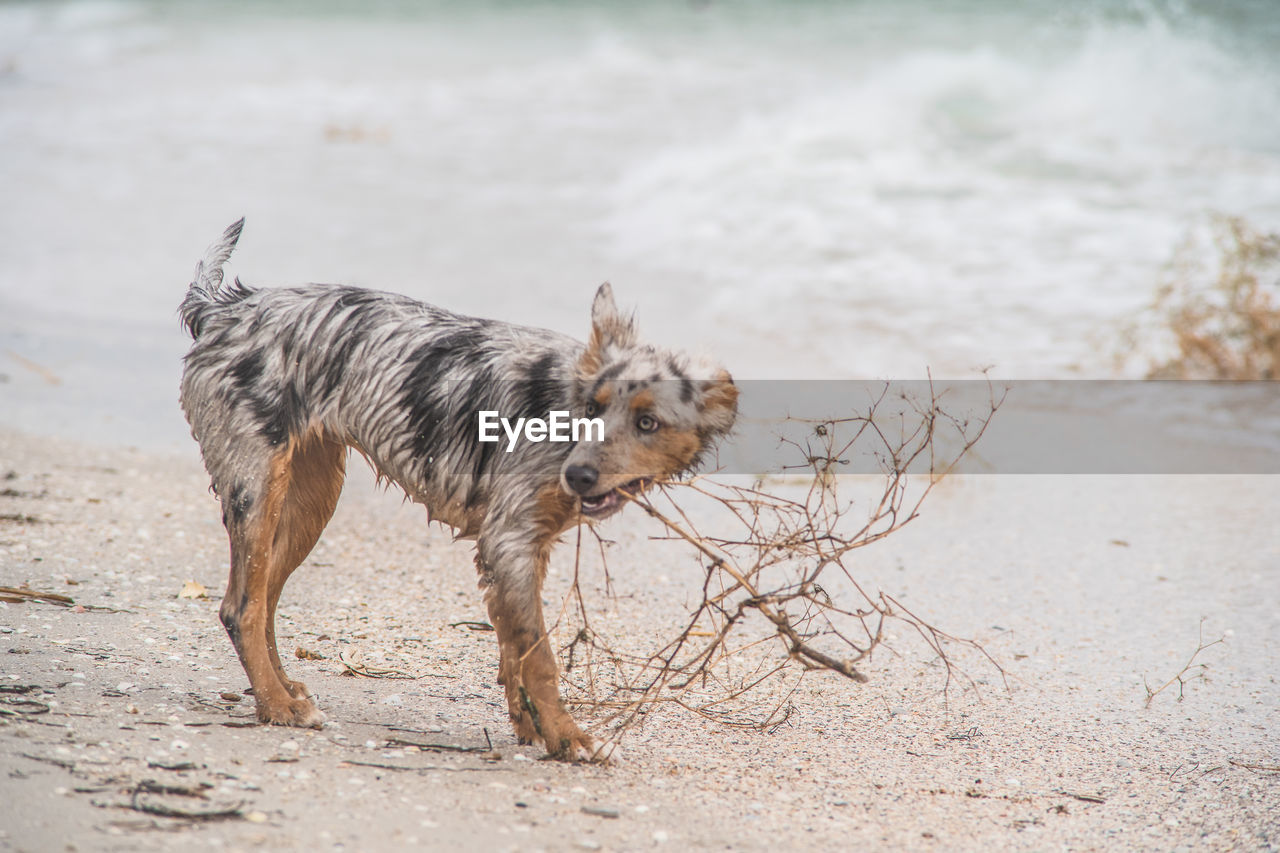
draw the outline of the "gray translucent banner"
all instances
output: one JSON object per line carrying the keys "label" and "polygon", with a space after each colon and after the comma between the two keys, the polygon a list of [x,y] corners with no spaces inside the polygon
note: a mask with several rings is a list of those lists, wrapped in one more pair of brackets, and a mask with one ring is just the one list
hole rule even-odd
{"label": "gray translucent banner", "polygon": [[[1017,380],[738,380],[738,416],[734,430],[705,456],[702,470],[749,476],[810,473],[817,467],[835,474],[955,472],[977,474],[1280,474],[1280,382]],[[620,434],[605,437],[611,448],[598,464],[610,467],[610,476],[651,477],[655,472],[637,467],[670,431],[706,435],[714,406],[726,402],[711,381],[611,378],[572,388],[562,379],[533,382],[474,380],[451,382],[434,417],[453,426],[443,432],[489,460],[528,439],[523,435],[513,444],[494,426],[490,444],[473,444],[483,417],[576,418],[585,416],[586,395],[597,395],[596,410]],[[646,433],[634,426],[647,411],[662,424],[662,432]]]}
{"label": "gray translucent banner", "polygon": [[757,474],[796,471],[829,456],[837,460],[830,470],[838,474],[870,474],[898,468],[917,473],[947,469],[971,439],[977,439],[952,470],[961,473],[1033,474],[1280,474],[1280,382],[970,380],[954,381],[740,381],[739,420],[734,435],[720,446],[718,468],[726,473]]}

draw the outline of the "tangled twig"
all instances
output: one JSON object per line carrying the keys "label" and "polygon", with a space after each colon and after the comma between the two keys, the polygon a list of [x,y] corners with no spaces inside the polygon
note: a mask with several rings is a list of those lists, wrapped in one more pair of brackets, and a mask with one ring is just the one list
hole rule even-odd
{"label": "tangled twig", "polygon": [[[742,485],[705,477],[657,484],[644,496],[628,496],[665,531],[659,537],[687,547],[703,571],[701,595],[675,635],[655,652],[644,654],[618,649],[593,628],[580,587],[581,531],[571,586],[556,624],[569,628],[571,639],[561,649],[568,696],[602,714],[599,726],[620,734],[662,702],[723,724],[771,730],[786,723],[796,709],[791,699],[806,673],[824,669],[859,683],[869,680],[860,666],[885,639],[885,624],[892,619],[912,627],[944,667],[947,688],[958,674],[972,687],[976,683],[953,664],[948,650],[965,646],[984,656],[1003,677],[1003,669],[977,642],[953,636],[928,623],[888,594],[865,590],[850,567],[851,552],[884,539],[915,519],[928,493],[979,440],[1004,397],[989,386],[989,407],[979,418],[967,419],[948,414],[931,382],[926,403],[899,396],[905,407],[887,418],[883,413],[890,385],[863,414],[817,421],[786,420],[806,428],[805,436],[781,440],[784,450],[803,461],[782,467],[782,478]],[[865,477],[853,482],[862,499],[842,497],[840,471],[856,452],[873,456],[883,477],[867,492]],[[747,700],[752,694],[769,696],[763,707]],[[940,450],[943,429],[952,451]],[[781,682],[785,690],[757,690]]]}

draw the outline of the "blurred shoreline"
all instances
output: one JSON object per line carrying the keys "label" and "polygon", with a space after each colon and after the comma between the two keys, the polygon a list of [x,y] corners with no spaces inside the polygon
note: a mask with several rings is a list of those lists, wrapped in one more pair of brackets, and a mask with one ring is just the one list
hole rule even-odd
{"label": "blurred shoreline", "polygon": [[986,368],[1013,380],[1133,377],[1113,359],[1124,329],[1149,304],[1180,244],[1210,232],[1212,210],[1244,216],[1263,230],[1280,229],[1280,24],[1267,3],[971,3],[943,12],[928,4],[611,4],[546,3],[533,7],[386,2],[359,10],[341,4],[152,2],[0,4],[0,375],[0,424],[125,443],[185,441],[175,390],[185,345],[173,316],[196,258],[226,224],[245,214],[249,224],[229,270],[256,287],[329,280],[401,292],[455,310],[585,336],[591,292],[607,279],[653,341],[713,353],[741,379],[977,376]]}

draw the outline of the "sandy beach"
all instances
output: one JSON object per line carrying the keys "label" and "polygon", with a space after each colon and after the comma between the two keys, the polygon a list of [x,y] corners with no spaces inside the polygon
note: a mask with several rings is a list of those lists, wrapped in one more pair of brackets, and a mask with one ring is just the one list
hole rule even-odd
{"label": "sandy beach", "polygon": [[[924,3],[669,2],[648,4],[379,2],[11,0],[0,5],[0,588],[0,851],[295,850],[1276,850],[1280,844],[1280,411],[1272,382],[1204,388],[1134,381],[1178,351],[1177,336],[1152,301],[1171,286],[1211,287],[1232,257],[1215,229],[1232,216],[1263,232],[1280,232],[1280,25],[1273,0]],[[218,617],[229,554],[219,509],[176,399],[187,339],[176,313],[203,249],[240,216],[247,228],[226,273],[258,288],[331,281],[400,293],[461,313],[587,337],[592,294],[607,280],[646,341],[712,357],[744,388],[737,436],[723,448],[726,468],[746,477],[781,471],[747,452],[747,428],[787,417],[844,417],[869,396],[845,381],[967,382],[983,412],[991,379],[1024,381],[957,475],[941,481],[908,527],[850,555],[850,577],[955,636],[977,640],[992,658],[955,648],[956,679],[900,621],[863,667],[867,684],[793,667],[755,695],[783,721],[762,731],[662,704],[626,735],[611,766],[559,764],[514,741],[469,544],[459,543],[354,461],[335,519],[285,590],[276,626],[289,674],[308,683],[329,723],[310,731],[257,726],[248,682]],[[704,566],[634,506],[598,526],[612,545],[575,552],[572,533],[552,557],[543,608],[557,614],[576,570],[599,634],[633,653],[652,653],[677,634],[702,596]],[[577,663],[563,688],[578,720],[600,729]],[[751,412],[749,385],[770,405]]]}
{"label": "sandy beach", "polygon": [[[425,524],[421,509],[375,489],[370,475],[355,463],[338,514],[284,594],[279,621],[280,647],[323,657],[286,663],[316,694],[330,721],[321,732],[255,726],[245,677],[217,619],[227,545],[197,456],[92,446],[0,432],[0,583],[72,599],[0,604],[0,848],[15,850],[284,849],[378,850],[403,847],[519,850],[748,849],[1274,849],[1280,845],[1280,588],[1276,581],[1280,495],[1270,477],[963,477],[944,482],[912,526],[858,555],[864,583],[891,592],[945,629],[981,640],[1007,671],[1008,690],[994,671],[967,660],[982,692],[944,686],[938,667],[903,637],[876,653],[865,686],[824,674],[803,680],[789,722],[769,734],[717,725],[685,712],[658,710],[624,740],[621,758],[608,767],[543,762],[538,748],[516,746],[502,706],[492,635],[450,623],[484,620],[468,546]],[[585,583],[621,629],[665,637],[698,587],[695,566],[658,562],[644,522],[633,509],[609,522],[613,599],[596,576]],[[414,680],[345,677],[338,656],[415,674]],[[546,598],[562,595],[571,545],[557,552]],[[1147,691],[1175,678],[1200,643],[1202,618],[1204,648],[1185,675],[1146,706]],[[189,580],[206,587],[208,597],[179,597]],[[165,814],[227,814],[195,820]]]}

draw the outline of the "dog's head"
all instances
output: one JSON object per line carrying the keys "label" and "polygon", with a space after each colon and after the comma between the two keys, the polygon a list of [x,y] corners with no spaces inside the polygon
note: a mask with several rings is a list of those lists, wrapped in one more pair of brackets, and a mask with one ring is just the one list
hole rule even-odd
{"label": "dog's head", "polygon": [[695,468],[717,439],[729,432],[736,418],[738,390],[728,372],[721,367],[638,342],[633,320],[618,313],[609,283],[600,286],[592,306],[592,331],[586,348],[579,360],[574,385],[574,417],[598,420],[604,429],[587,429],[568,457],[561,472],[561,483],[565,491],[580,498],[582,514],[596,519],[613,513],[624,505],[623,492],[635,494],[651,481],[669,478]]}

